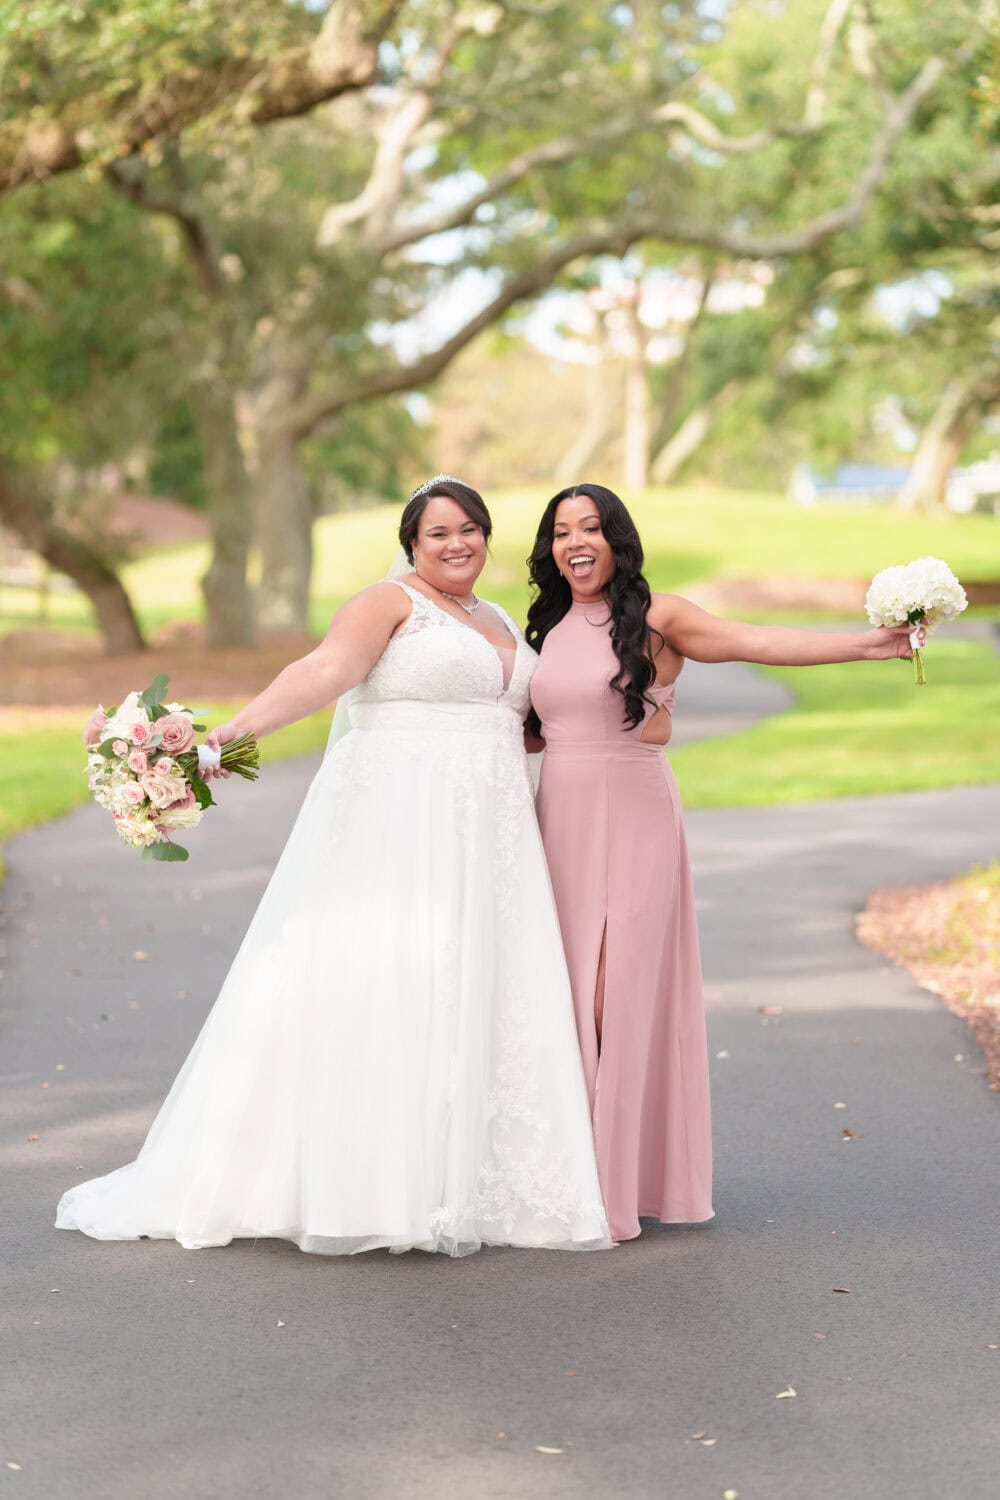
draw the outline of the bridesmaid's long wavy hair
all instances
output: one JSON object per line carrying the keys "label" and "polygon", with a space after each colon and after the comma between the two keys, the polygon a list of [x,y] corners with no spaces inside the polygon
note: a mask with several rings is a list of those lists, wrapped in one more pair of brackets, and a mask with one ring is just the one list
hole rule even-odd
{"label": "bridesmaid's long wavy hair", "polygon": [[[632,729],[644,719],[648,690],[655,677],[655,666],[650,654],[647,615],[651,600],[650,588],[642,572],[644,553],[635,524],[621,499],[612,491],[597,484],[581,483],[565,488],[551,499],[543,513],[528,564],[531,586],[535,595],[527,613],[526,639],[539,652],[547,635],[568,612],[572,601],[570,585],[559,571],[551,554],[557,506],[565,499],[586,496],[592,500],[600,518],[601,529],[615,556],[616,570],[605,591],[612,626],[611,641],[619,666],[609,685],[623,698],[625,727]],[[532,714],[535,731],[539,727]]]}

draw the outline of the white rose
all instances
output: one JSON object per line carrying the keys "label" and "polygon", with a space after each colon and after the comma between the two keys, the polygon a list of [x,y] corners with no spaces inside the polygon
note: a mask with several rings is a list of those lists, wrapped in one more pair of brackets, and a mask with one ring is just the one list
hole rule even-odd
{"label": "white rose", "polygon": [[137,723],[150,724],[149,716],[146,710],[139,702],[140,694],[136,691],[129,693],[105,727],[103,734],[104,739],[115,737],[129,739],[133,728]]}

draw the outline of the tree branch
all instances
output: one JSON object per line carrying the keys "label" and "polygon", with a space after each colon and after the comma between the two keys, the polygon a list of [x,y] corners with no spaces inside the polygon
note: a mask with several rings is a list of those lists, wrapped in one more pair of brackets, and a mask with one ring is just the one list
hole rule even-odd
{"label": "tree branch", "polygon": [[377,75],[379,43],[406,0],[385,0],[372,17],[364,0],[333,0],[312,44],[291,48],[273,58],[230,56],[201,65],[189,65],[159,78],[151,89],[130,101],[113,121],[108,119],[108,101],[93,93],[68,102],[48,120],[16,120],[0,130],[0,195],[24,183],[76,169],[94,151],[99,129],[111,125],[115,135],[114,157],[131,157],[152,142],[175,136],[205,116],[228,108],[236,117],[256,125],[304,114],[319,104],[367,86]]}
{"label": "tree branch", "polygon": [[648,112],[556,138],[519,154],[484,184],[483,188],[457,207],[385,236],[377,248],[384,255],[469,223],[479,208],[501,196],[538,167],[564,163],[592,148],[608,144],[655,125],[680,126],[695,140],[718,155],[739,156],[754,154],[780,139],[819,133],[823,123],[827,84],[836,42],[854,0],[831,0],[821,30],[801,120],[769,127],[744,136],[727,136],[704,113],[682,101],[669,101]]}
{"label": "tree branch", "polygon": [[645,239],[698,246],[738,257],[769,260],[805,254],[844,229],[857,226],[884,175],[897,140],[945,70],[944,58],[930,58],[888,113],[869,160],[846,202],[791,231],[756,236],[733,228],[646,214],[610,227],[597,227],[581,232],[537,260],[533,265],[512,275],[492,300],[441,347],[409,363],[389,365],[349,385],[337,385],[306,397],[288,416],[289,427],[299,439],[305,438],[317,425],[357,403],[425,385],[439,375],[460,351],[515,304],[544,291],[573,260],[609,253],[624,255],[633,244]]}
{"label": "tree branch", "polygon": [[124,196],[147,212],[162,214],[171,218],[178,224],[190,254],[202,290],[210,297],[217,297],[223,289],[223,281],[208,230],[202,218],[195,197],[180,183],[175,193],[151,184],[146,164],[141,156],[117,159],[109,164],[106,175],[112,186]]}
{"label": "tree branch", "polygon": [[404,185],[404,162],[416,135],[430,117],[436,92],[442,80],[447,62],[465,27],[464,18],[455,15],[447,27],[428,65],[424,67],[419,84],[414,90],[403,95],[376,128],[377,148],[368,180],[359,194],[349,202],[330,206],[321,219],[316,241],[319,248],[328,248],[337,242],[349,227],[360,222],[366,223],[366,240],[374,242],[384,235],[401,198]]}

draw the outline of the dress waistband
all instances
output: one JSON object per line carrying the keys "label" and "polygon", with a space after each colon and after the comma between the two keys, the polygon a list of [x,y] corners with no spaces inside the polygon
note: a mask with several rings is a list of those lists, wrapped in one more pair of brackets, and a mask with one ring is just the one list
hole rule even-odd
{"label": "dress waistband", "polygon": [[399,699],[379,701],[352,701],[350,709],[351,729],[364,732],[421,733],[464,733],[497,736],[520,737],[523,732],[523,720],[512,708],[502,703],[444,702]]}
{"label": "dress waistband", "polygon": [[643,741],[623,734],[620,738],[611,738],[588,741],[582,740],[546,741],[546,760],[600,760],[648,762],[666,749],[663,745]]}

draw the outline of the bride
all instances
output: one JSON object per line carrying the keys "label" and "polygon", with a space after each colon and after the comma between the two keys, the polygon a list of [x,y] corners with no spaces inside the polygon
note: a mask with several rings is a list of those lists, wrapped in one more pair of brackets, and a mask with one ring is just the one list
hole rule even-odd
{"label": "bride", "polygon": [[135,1162],[65,1193],[56,1224],[101,1239],[175,1238],[188,1248],[223,1245],[242,1237],[278,1237],[320,1254],[352,1253],[382,1247],[466,1254],[484,1243],[570,1249],[606,1248],[610,1241],[595,1168],[588,1105],[561,942],[535,818],[521,732],[537,658],[505,611],[474,596],[492,526],[478,493],[446,475],[415,490],[403,513],[399,533],[412,573],[368,587],[341,607],[321,645],[284,669],[260,695],[208,738],[216,748],[247,730],[262,736],[350,693],[351,732],[334,743],[305,796],[300,814],[226,981]]}

